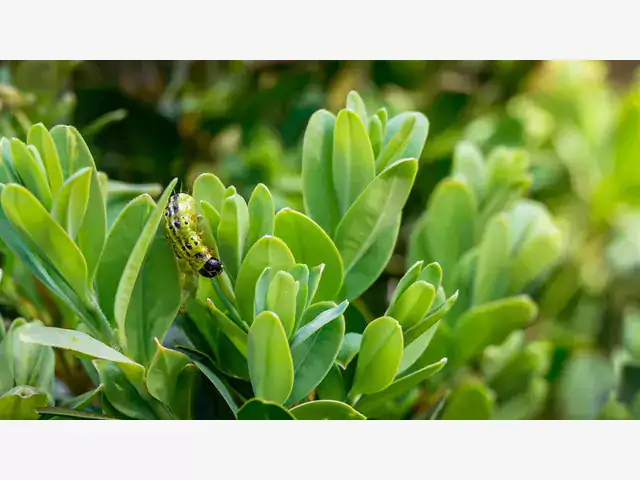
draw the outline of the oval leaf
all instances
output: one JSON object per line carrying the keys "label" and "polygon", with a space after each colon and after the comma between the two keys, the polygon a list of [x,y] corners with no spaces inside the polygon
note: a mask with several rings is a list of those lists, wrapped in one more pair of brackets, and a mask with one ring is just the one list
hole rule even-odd
{"label": "oval leaf", "polygon": [[309,300],[314,302],[333,299],[340,289],[342,285],[343,270],[341,257],[334,243],[318,224],[303,214],[290,209],[286,208],[277,213],[275,220],[275,235],[280,238],[286,243],[297,262],[312,266],[321,264],[325,265],[315,297]]}
{"label": "oval leaf", "polygon": [[245,258],[239,271],[235,286],[235,295],[239,312],[243,320],[250,325],[253,320],[253,315],[256,287],[257,280],[265,268],[270,267],[273,276],[278,270],[288,270],[296,264],[293,256],[283,241],[274,237],[267,236],[262,238],[250,249]]}
{"label": "oval leaf", "polygon": [[247,354],[251,382],[255,396],[262,399],[280,404],[284,403],[291,393],[293,382],[293,365],[290,351],[285,331],[278,317],[271,312],[266,311],[257,316],[249,330]]}
{"label": "oval leaf", "polygon": [[332,167],[333,183],[338,202],[340,212],[343,216],[353,203],[374,178],[374,160],[372,147],[364,125],[356,113],[349,110],[341,110],[338,115],[335,124]]}
{"label": "oval leaf", "polygon": [[332,235],[341,217],[333,184],[332,163],[335,116],[326,110],[319,110],[311,116],[304,135],[302,157],[302,167],[303,199],[306,213],[330,235]]}
{"label": "oval leaf", "polygon": [[362,341],[358,357],[353,387],[350,394],[372,394],[383,390],[391,384],[396,376],[402,355],[403,346],[402,329],[396,320],[390,317],[380,317],[369,324],[363,333]]}
{"label": "oval leaf", "polygon": [[292,408],[289,412],[298,420],[366,420],[366,417],[350,406],[345,403],[333,400],[319,400],[308,402]]}

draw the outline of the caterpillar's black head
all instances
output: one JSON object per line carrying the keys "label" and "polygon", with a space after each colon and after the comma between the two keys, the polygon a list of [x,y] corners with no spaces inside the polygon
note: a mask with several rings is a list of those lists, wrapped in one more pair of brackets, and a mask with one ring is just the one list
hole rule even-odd
{"label": "caterpillar's black head", "polygon": [[222,273],[223,267],[220,261],[214,257],[210,257],[204,265],[200,268],[199,273],[203,276],[207,278],[212,278]]}

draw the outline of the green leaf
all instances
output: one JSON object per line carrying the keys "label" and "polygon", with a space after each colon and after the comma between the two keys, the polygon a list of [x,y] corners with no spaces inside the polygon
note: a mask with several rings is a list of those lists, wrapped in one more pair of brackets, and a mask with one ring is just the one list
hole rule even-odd
{"label": "green leaf", "polygon": [[616,384],[615,376],[611,363],[605,358],[599,355],[587,353],[578,353],[569,360],[563,371],[558,384],[557,402],[562,418],[570,420],[585,420],[596,419],[600,411],[607,401],[609,392],[615,388]]}
{"label": "green leaf", "polygon": [[295,418],[285,409],[277,403],[266,401],[257,398],[253,398],[244,404],[237,413],[237,420],[295,420]]}
{"label": "green leaf", "polygon": [[424,261],[418,261],[411,266],[399,281],[390,300],[389,306],[384,314],[390,317],[390,313],[401,296],[412,284],[418,280],[423,266]]}
{"label": "green leaf", "polygon": [[136,278],[134,289],[131,293],[124,323],[124,336],[126,340],[126,351],[130,357],[145,366],[149,365],[155,353],[156,349],[153,338],[163,340],[180,307],[181,301],[181,289],[180,274],[172,248],[160,228],[149,248],[146,256]]}
{"label": "green leaf", "polygon": [[137,381],[143,378],[144,374],[144,368],[115,350],[89,336],[82,332],[54,327],[45,327],[33,326],[26,330],[20,332],[20,338],[23,342],[39,344],[56,348],[66,349],[92,358],[105,360],[118,364],[129,377]]}
{"label": "green leaf", "polygon": [[249,221],[249,229],[244,249],[244,255],[254,245],[257,240],[266,235],[274,235],[274,223],[275,211],[274,202],[271,194],[267,187],[260,183],[255,187],[248,203]]}
{"label": "green leaf", "polygon": [[477,203],[469,187],[459,180],[448,178],[439,183],[430,197],[426,213],[420,222],[415,227],[411,237],[410,256],[412,261],[423,260],[427,261],[436,260],[441,266],[444,273],[444,285],[446,286],[458,261],[475,244],[475,218],[477,214]]}
{"label": "green leaf", "polygon": [[559,259],[562,252],[562,235],[560,231],[547,216],[541,215],[537,221],[530,227],[527,235],[512,258],[508,267],[509,277],[509,289],[511,293],[516,293],[524,290],[532,281],[536,280],[549,271]]}
{"label": "green leaf", "polygon": [[501,298],[506,295],[508,286],[508,271],[510,248],[509,227],[505,215],[498,215],[491,220],[483,234],[477,263],[473,294],[473,305],[480,305]]}
{"label": "green leaf", "polygon": [[342,257],[345,276],[355,267],[357,263],[375,243],[381,233],[396,221],[407,199],[417,172],[417,159],[408,159],[399,161],[388,168],[374,179],[351,206],[338,226],[335,237],[335,244]]}
{"label": "green leaf", "polygon": [[503,403],[496,406],[495,411],[492,417],[493,420],[519,420],[534,419],[536,415],[545,405],[550,387],[548,382],[544,379],[539,377],[533,377],[530,381],[528,386],[525,392]]}
{"label": "green leaf", "polygon": [[90,167],[92,170],[89,200],[83,223],[78,233],[76,241],[85,258],[87,265],[88,278],[91,284],[101,256],[106,236],[106,219],[105,200],[93,157],[86,143],[78,131],[73,127],[60,125],[53,128],[50,132],[57,149],[64,177],[68,177],[77,171],[85,167]]}
{"label": "green leaf", "polygon": [[40,416],[37,410],[48,405],[49,401],[46,394],[41,392],[30,386],[17,386],[0,396],[0,420],[37,420]]}
{"label": "green leaf", "polygon": [[155,205],[149,194],[143,194],[130,201],[116,219],[109,232],[96,277],[96,288],[100,306],[106,317],[115,325],[114,307],[115,303],[117,288],[130,255],[134,248]]}
{"label": "green leaf", "polygon": [[480,200],[484,198],[485,175],[484,159],[481,151],[473,144],[467,141],[462,141],[456,145],[453,153],[452,168],[451,176],[461,180],[472,187],[476,198]]}
{"label": "green leaf", "polygon": [[54,354],[52,348],[21,341],[20,336],[21,332],[26,332],[30,329],[42,327],[42,322],[36,320],[25,325],[20,322],[14,322],[4,343],[5,354],[13,356],[10,367],[13,377],[13,384],[18,385],[28,385],[44,393],[53,394],[54,376]]}
{"label": "green leaf", "polygon": [[103,360],[94,360],[93,363],[98,371],[101,383],[103,386],[103,393],[107,398],[110,404],[119,412],[130,418],[140,420],[156,420],[160,419],[150,402],[141,394],[140,387],[142,380],[134,381],[119,367],[123,364],[118,364]]}
{"label": "green leaf", "polygon": [[137,281],[143,266],[144,260],[153,242],[162,219],[165,206],[172,191],[178,180],[174,179],[164,191],[158,203],[150,215],[128,259],[119,282],[115,297],[114,314],[121,343],[126,346],[127,342],[126,335],[126,318]]}
{"label": "green leaf", "polygon": [[293,331],[297,331],[305,311],[309,302],[308,288],[309,282],[309,269],[307,265],[303,264],[297,264],[289,270],[289,272],[298,284],[298,289],[296,299],[296,304],[295,323]]}
{"label": "green leaf", "polygon": [[362,98],[356,91],[353,90],[348,93],[346,103],[346,108],[357,114],[361,121],[365,126],[367,124],[368,118],[366,107]]}
{"label": "green leaf", "polygon": [[249,331],[247,355],[252,386],[256,397],[280,404],[284,403],[291,393],[294,375],[292,359],[285,331],[280,320],[274,313],[266,311],[256,317]]}
{"label": "green leaf", "polygon": [[238,407],[235,401],[228,385],[223,379],[224,378],[221,373],[206,365],[202,361],[195,358],[192,351],[190,355],[185,349],[180,349],[190,357],[193,362],[214,386],[220,394],[235,416],[238,411]]}
{"label": "green leaf", "polygon": [[267,236],[257,241],[247,254],[239,271],[235,286],[235,296],[239,312],[243,320],[249,324],[253,321],[253,313],[257,279],[265,268],[271,267],[271,275],[275,275],[278,270],[288,270],[296,264],[293,256],[283,241],[275,237]]}
{"label": "green leaf", "polygon": [[204,219],[203,234],[206,245],[211,248],[215,256],[219,257],[219,252],[216,239],[217,232],[220,224],[220,213],[211,204],[206,201],[201,201],[199,205]]}
{"label": "green leaf", "polygon": [[423,368],[391,383],[387,388],[377,393],[363,396],[356,404],[359,411],[368,416],[372,415],[378,407],[408,392],[421,384],[430,377],[439,372],[447,364],[447,359],[444,358],[438,362]]}
{"label": "green leaf", "polygon": [[375,164],[376,172],[382,172],[387,166],[392,164],[399,159],[412,158],[420,159],[429,131],[429,123],[427,118],[423,114],[415,112],[406,112],[391,119],[387,124],[385,136],[384,147],[378,156]]}
{"label": "green leaf", "polygon": [[[55,420],[72,419],[95,420],[116,420],[116,419],[92,412],[86,411],[82,411],[59,407],[45,407],[37,409],[37,413],[48,417],[45,419]],[[47,416],[51,415],[51,417]]]}
{"label": "green leaf", "polygon": [[406,331],[404,335],[404,341],[405,347],[409,345],[419,338],[441,319],[446,315],[456,302],[458,297],[458,293],[457,291],[452,295],[439,307],[419,323]]}
{"label": "green leaf", "polygon": [[334,115],[325,110],[319,110],[311,116],[304,135],[302,157],[303,200],[306,212],[328,235],[333,235],[341,216],[333,183],[333,169],[332,164],[334,137],[334,130],[336,119]]}
{"label": "green leaf", "polygon": [[289,412],[298,420],[366,420],[366,417],[347,404],[338,401],[330,400],[319,400],[308,402],[292,408]]}
{"label": "green leaf", "polygon": [[190,359],[183,353],[163,347],[157,339],[155,339],[157,348],[156,352],[150,364],[146,379],[147,387],[150,394],[160,401],[169,406],[175,411],[174,406],[180,398],[180,396],[186,396],[187,392],[177,390],[178,381],[183,369],[190,363]]}
{"label": "green leaf", "polygon": [[309,273],[307,301],[305,308],[309,306],[312,302],[313,298],[315,298],[325,267],[323,263],[322,263],[314,267],[310,268]]}
{"label": "green leaf", "polygon": [[50,210],[53,201],[51,189],[49,185],[45,168],[39,156],[32,154],[25,144],[17,138],[11,139],[11,151],[15,168],[23,183],[28,190],[33,193],[46,210]]}
{"label": "green leaf", "polygon": [[426,350],[433,339],[439,323],[437,322],[411,343],[406,343],[406,339],[401,361],[398,370],[398,375],[400,375],[413,366]]}
{"label": "green leaf", "polygon": [[84,219],[89,198],[90,188],[91,168],[85,168],[78,171],[67,180],[61,187],[54,198],[51,212],[52,216],[67,232],[71,239],[75,239]]}
{"label": "green leaf", "polygon": [[336,364],[334,364],[329,371],[323,380],[316,389],[317,397],[322,400],[330,400],[345,401],[347,394],[340,367]]}
{"label": "green leaf", "polygon": [[275,274],[272,274],[270,267],[266,267],[262,272],[258,278],[256,285],[256,289],[254,301],[254,311],[253,318],[259,314],[263,311],[267,310],[267,293],[268,293],[270,284]]}
{"label": "green leaf", "polygon": [[383,129],[381,121],[378,116],[374,116],[369,120],[368,127],[368,132],[372,146],[373,154],[377,158],[382,148],[384,137]]}
{"label": "green leaf", "polygon": [[[419,279],[428,283],[432,285],[438,290],[441,284],[443,272],[441,266],[436,261],[425,266],[420,273]],[[438,305],[436,302],[434,305]]]}
{"label": "green leaf", "polygon": [[335,125],[332,167],[333,183],[337,198],[340,213],[344,215],[353,203],[371,182],[375,176],[373,151],[364,125],[356,113],[348,110],[343,110],[338,113]]}
{"label": "green leaf", "polygon": [[11,183],[19,183],[18,177],[13,160],[11,152],[10,141],[6,138],[2,137],[0,140],[0,183],[10,184]]}
{"label": "green leaf", "polygon": [[276,314],[284,328],[287,338],[291,337],[295,323],[296,307],[296,301],[298,285],[290,274],[284,271],[278,271],[270,282],[266,298],[266,309]]}
{"label": "green leaf", "polygon": [[84,257],[76,245],[58,223],[57,224],[40,202],[25,188],[20,185],[12,184],[3,188],[1,199],[2,208],[14,227],[19,231],[22,238],[32,243],[37,247],[43,258],[47,258],[78,296],[82,299],[87,299],[87,267]]}
{"label": "green leaf", "polygon": [[382,129],[383,133],[387,132],[386,131],[388,119],[388,114],[387,109],[383,107],[378,110],[375,114],[380,120],[381,121]]}
{"label": "green leaf", "polygon": [[297,262],[308,265],[314,265],[325,264],[316,295],[310,301],[332,300],[342,285],[343,268],[340,254],[330,237],[312,220],[303,214],[288,208],[284,208],[275,216],[275,235],[286,243]]}
{"label": "green leaf", "polygon": [[381,275],[389,263],[393,254],[398,236],[402,219],[402,217],[399,213],[392,222],[381,230],[373,244],[345,275],[342,293],[350,300],[360,297]]}
{"label": "green leaf", "polygon": [[[345,320],[341,314],[337,319],[326,324],[303,342],[291,349],[294,371],[294,379],[293,388],[286,404],[291,405],[301,400],[320,384],[331,368],[339,352],[345,331]],[[330,309],[332,304],[327,304],[323,308]]]}
{"label": "green leaf", "polygon": [[434,286],[424,281],[420,280],[408,287],[394,306],[389,315],[397,320],[405,331],[414,326],[424,318],[429,310],[435,297],[435,290]]}
{"label": "green leaf", "polygon": [[234,194],[224,199],[221,214],[220,223],[218,227],[217,237],[220,256],[226,270],[233,279],[236,279],[241,266],[244,252],[244,246],[249,228],[249,214],[247,205],[244,199],[238,194]]}
{"label": "green leaf", "polygon": [[487,420],[491,418],[493,414],[494,402],[493,396],[480,381],[469,381],[454,390],[449,397],[442,416],[442,420]]}
{"label": "green leaf", "polygon": [[368,324],[363,334],[360,350],[358,355],[356,371],[353,386],[351,390],[351,395],[360,394],[372,394],[383,390],[391,384],[395,377],[402,357],[403,344],[402,329],[396,320],[390,317],[381,317]]}
{"label": "green leaf", "polygon": [[337,359],[337,363],[341,366],[346,369],[349,364],[354,357],[359,353],[362,341],[362,334],[351,332],[346,334],[344,339],[339,353]]}
{"label": "green leaf", "polygon": [[211,311],[219,329],[228,337],[231,342],[246,359],[247,354],[247,333],[243,330],[220,311],[210,299],[207,299],[207,305]]}
{"label": "green leaf", "polygon": [[33,125],[29,130],[27,137],[27,143],[34,146],[39,152],[47,174],[50,187],[52,194],[55,195],[62,186],[64,179],[57,150],[50,134],[41,122]]}
{"label": "green leaf", "polygon": [[[303,326],[296,332],[291,341],[291,348],[293,349],[307,340],[315,333],[327,324],[331,322],[342,315],[348,306],[348,301],[344,300],[341,304],[327,310],[326,310],[318,304],[309,307],[316,315],[314,319],[305,324],[303,319]],[[321,302],[325,305],[330,302]]]}
{"label": "green leaf", "polygon": [[461,365],[488,346],[501,343],[514,331],[525,327],[537,314],[537,305],[525,296],[517,296],[488,303],[471,309],[458,319],[457,326],[455,353],[455,365]]}
{"label": "green leaf", "polygon": [[219,212],[221,211],[226,188],[217,176],[211,173],[205,173],[198,176],[194,182],[193,187],[193,194],[197,206],[203,201],[207,202]]}

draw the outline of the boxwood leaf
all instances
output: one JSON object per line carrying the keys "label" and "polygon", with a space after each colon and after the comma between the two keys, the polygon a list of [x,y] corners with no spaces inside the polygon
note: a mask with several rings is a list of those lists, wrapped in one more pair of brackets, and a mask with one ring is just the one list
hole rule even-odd
{"label": "boxwood leaf", "polygon": [[70,350],[96,359],[100,359],[112,362],[118,364],[129,377],[136,381],[140,381],[144,376],[144,368],[140,365],[113,349],[82,332],[54,327],[42,327],[34,326],[26,330],[20,332],[20,338],[23,342],[32,343]]}
{"label": "boxwood leaf", "polygon": [[72,239],[75,239],[84,219],[89,198],[91,172],[91,168],[85,168],[80,170],[70,177],[62,186],[54,197],[51,213],[53,217],[67,232]]}
{"label": "boxwood leaf", "polygon": [[87,299],[87,268],[85,260],[79,249],[63,229],[51,216],[33,194],[21,185],[11,184],[3,188],[1,200],[3,210],[15,228],[25,237],[35,244],[43,257],[49,260],[80,298]]}
{"label": "boxwood leaf", "polygon": [[146,255],[155,239],[162,219],[165,206],[172,191],[178,180],[174,179],[167,187],[163,193],[158,203],[150,214],[140,235],[127,261],[118,285],[115,298],[114,311],[114,315],[121,343],[126,346],[127,341],[126,334],[126,321],[127,315],[138,277],[139,277]]}
{"label": "boxwood leaf", "polygon": [[336,119],[334,115],[325,110],[319,110],[311,116],[306,129],[303,142],[302,161],[303,200],[306,213],[328,234],[332,236],[341,217],[336,194],[333,184],[333,168],[332,164],[334,137],[334,130]]}
{"label": "boxwood leaf", "polygon": [[153,201],[149,195],[143,194],[128,203],[114,222],[109,232],[96,277],[96,287],[100,305],[107,318],[115,325],[114,309],[116,294],[119,282],[130,255],[155,205]]}
{"label": "boxwood leaf", "polygon": [[[334,320],[326,324],[318,330],[311,336],[291,350],[294,369],[294,381],[292,391],[287,401],[287,405],[291,405],[301,400],[320,384],[334,363],[340,349],[345,330],[345,318],[341,315]],[[329,309],[336,305],[330,303],[323,308]]]}
{"label": "boxwood leaf", "polygon": [[45,393],[41,392],[30,386],[18,386],[0,395],[0,420],[37,420],[41,415],[36,411],[40,408],[46,407],[49,403],[49,399]]}
{"label": "boxwood leaf", "polygon": [[375,393],[383,390],[392,383],[396,375],[402,355],[403,346],[402,329],[396,320],[390,317],[381,317],[368,324],[363,334],[362,341],[358,357],[354,381],[350,395]]}
{"label": "boxwood leaf", "polygon": [[247,205],[244,199],[238,194],[233,194],[224,199],[217,234],[217,241],[220,257],[230,277],[235,280],[237,276],[241,266],[244,253],[244,247],[249,227],[249,214]]}
{"label": "boxwood leaf", "polygon": [[487,420],[491,418],[493,414],[494,404],[494,398],[490,391],[479,381],[468,381],[453,390],[446,403],[442,416],[442,420]]}
{"label": "boxwood leaf", "polygon": [[508,269],[510,249],[509,226],[505,215],[499,214],[490,221],[483,235],[477,262],[473,293],[473,305],[480,305],[501,298],[507,293],[508,283]]}
{"label": "boxwood leaf", "polygon": [[299,405],[291,409],[290,412],[297,420],[366,420],[366,417],[349,405],[345,403],[333,400],[317,400]]}
{"label": "boxwood leaf", "polygon": [[290,274],[284,271],[279,271],[274,276],[269,285],[266,298],[266,309],[276,314],[282,323],[288,339],[291,337],[295,323],[296,307],[296,301],[298,285]]}
{"label": "boxwood leaf", "polygon": [[45,208],[46,210],[50,210],[52,203],[52,193],[48,181],[45,168],[39,156],[32,153],[23,142],[15,138],[10,142],[12,156],[15,168],[23,183],[35,196]]}
{"label": "boxwood leaf", "polygon": [[222,204],[225,193],[225,187],[218,177],[211,173],[205,173],[198,176],[194,182],[193,187],[193,195],[197,205],[199,205],[203,200],[207,202],[219,212],[222,210]]}
{"label": "boxwood leaf", "polygon": [[447,359],[444,358],[438,362],[423,368],[415,372],[393,382],[385,389],[377,393],[363,396],[356,404],[359,411],[366,415],[371,415],[379,406],[400,396],[421,384],[427,379],[441,370],[447,364]]}
{"label": "boxwood leaf", "polygon": [[455,340],[455,361],[456,365],[462,364],[488,346],[502,343],[513,331],[524,327],[537,315],[537,305],[526,296],[516,296],[488,303],[474,308],[468,311],[458,319]]}
{"label": "boxwood leaf", "polygon": [[266,235],[274,235],[274,226],[275,208],[273,199],[271,193],[265,185],[260,183],[254,189],[248,203],[249,221],[249,229],[244,249],[244,255],[253,246],[258,239]]}
{"label": "boxwood leaf", "polygon": [[340,213],[344,215],[352,204],[370,183],[374,177],[374,160],[372,147],[365,127],[358,115],[347,109],[340,111],[336,119],[334,137],[332,167],[333,183],[337,198]]}
{"label": "boxwood leaf", "polygon": [[377,158],[375,164],[376,172],[381,172],[389,165],[400,159],[409,158],[413,158],[420,159],[428,135],[429,127],[429,123],[427,118],[423,114],[416,112],[405,112],[394,117],[387,123],[386,128],[384,146]]}
{"label": "boxwood leaf", "polygon": [[408,287],[388,314],[398,321],[405,331],[418,323],[425,317],[431,306],[435,296],[435,290],[434,286],[424,281],[418,280]]}
{"label": "boxwood leaf", "polygon": [[361,121],[365,126],[367,123],[368,117],[365,104],[362,98],[356,91],[353,90],[348,93],[346,103],[346,108],[357,114]]}
{"label": "boxwood leaf", "polygon": [[251,381],[254,393],[257,398],[282,404],[286,401],[291,392],[293,384],[293,363],[285,331],[279,318],[273,312],[265,311],[256,317],[249,331],[248,338],[247,356]]}
{"label": "boxwood leaf", "polygon": [[59,156],[52,138],[50,134],[41,122],[33,125],[29,130],[27,136],[27,143],[34,146],[40,152],[40,156],[43,162],[47,175],[52,194],[55,195],[62,186],[64,179],[60,162]]}
{"label": "boxwood leaf", "polygon": [[343,269],[341,257],[334,243],[318,224],[303,214],[288,208],[279,211],[275,218],[275,235],[286,243],[297,262],[308,265],[314,265],[325,264],[316,295],[311,301],[331,300],[338,292],[342,284]]}
{"label": "boxwood leaf", "polygon": [[259,239],[249,251],[246,256],[239,271],[235,286],[235,295],[239,312],[243,320],[250,325],[253,320],[253,315],[256,286],[257,280],[265,268],[271,267],[272,276],[279,270],[288,270],[296,264],[293,256],[284,242],[276,237],[266,236]]}
{"label": "boxwood leaf", "polygon": [[245,403],[237,412],[237,420],[294,420],[294,417],[285,409],[277,403],[266,401],[256,398],[254,398]]}
{"label": "boxwood leaf", "polygon": [[160,401],[167,405],[172,406],[175,395],[187,393],[185,392],[177,392],[176,389],[178,378],[183,368],[191,362],[189,358],[183,353],[163,347],[157,339],[155,339],[156,347],[156,352],[150,364],[147,374],[146,381],[150,394]]}
{"label": "boxwood leaf", "polygon": [[351,206],[338,226],[335,237],[335,244],[342,257],[345,276],[367,252],[377,239],[380,233],[391,225],[401,212],[410,192],[417,170],[417,159],[407,159],[399,161],[384,171],[373,180]]}

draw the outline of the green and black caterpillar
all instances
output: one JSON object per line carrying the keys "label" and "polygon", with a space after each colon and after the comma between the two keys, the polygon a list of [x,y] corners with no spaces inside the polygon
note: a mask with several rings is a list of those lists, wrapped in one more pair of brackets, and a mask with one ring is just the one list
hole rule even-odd
{"label": "green and black caterpillar", "polygon": [[222,273],[223,268],[221,262],[212,253],[210,248],[206,246],[202,239],[201,232],[198,227],[198,217],[196,213],[195,199],[188,194],[180,193],[170,197],[165,210],[165,229],[167,237],[171,242],[175,253],[178,258],[183,260],[194,270],[206,278],[212,278]]}

